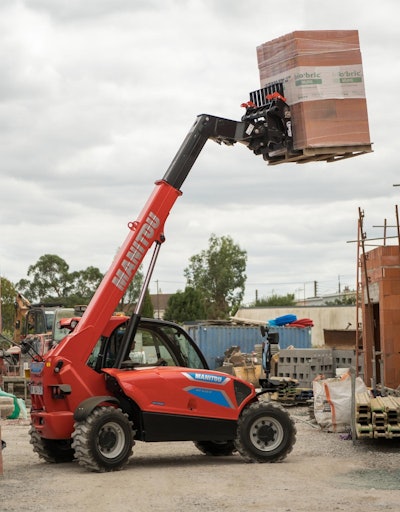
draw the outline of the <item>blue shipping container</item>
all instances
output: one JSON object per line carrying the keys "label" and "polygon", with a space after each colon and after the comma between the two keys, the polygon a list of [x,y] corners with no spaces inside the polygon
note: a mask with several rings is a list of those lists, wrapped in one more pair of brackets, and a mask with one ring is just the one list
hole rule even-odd
{"label": "blue shipping container", "polygon": [[279,333],[279,347],[282,349],[287,349],[290,345],[297,349],[312,348],[311,332],[311,328],[285,327],[272,326],[274,327],[270,327],[270,332],[275,332]]}
{"label": "blue shipping container", "polygon": [[[204,355],[210,368],[214,369],[220,366],[226,350],[233,346],[239,346],[242,353],[252,353],[255,349],[255,345],[263,343],[264,339],[261,334],[259,326],[219,326],[203,324],[186,326],[186,330],[196,343]],[[311,348],[311,329],[274,327],[270,331],[279,333],[280,342],[279,343],[280,348],[286,348],[291,345],[297,348]]]}

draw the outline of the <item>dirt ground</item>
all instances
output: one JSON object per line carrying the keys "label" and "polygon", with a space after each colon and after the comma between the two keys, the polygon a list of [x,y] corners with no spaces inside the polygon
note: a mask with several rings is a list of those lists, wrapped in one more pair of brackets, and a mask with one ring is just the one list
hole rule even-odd
{"label": "dirt ground", "polygon": [[297,441],[293,451],[284,462],[277,464],[245,464],[238,455],[227,457],[208,457],[200,453],[191,442],[177,443],[137,443],[128,467],[123,471],[99,474],[87,472],[76,463],[50,464],[41,461],[33,451],[28,438],[29,422],[24,420],[9,420],[1,422],[2,436],[8,446],[3,452],[4,473],[0,480],[0,510],[9,512],[42,511],[126,511],[155,512],[196,511],[213,512],[222,511],[281,512],[348,511],[355,512],[400,511],[400,440],[348,440],[341,434],[323,432],[314,424],[309,422],[309,415],[306,406],[289,409],[297,426]]}

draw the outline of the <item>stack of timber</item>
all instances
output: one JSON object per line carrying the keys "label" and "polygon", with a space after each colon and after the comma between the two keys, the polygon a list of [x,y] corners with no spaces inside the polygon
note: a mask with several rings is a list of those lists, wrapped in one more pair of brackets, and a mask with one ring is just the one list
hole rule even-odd
{"label": "stack of timber", "polygon": [[385,438],[387,439],[400,438],[400,397],[391,396],[379,397],[371,397],[368,392],[357,394],[355,398],[356,414],[356,438]]}

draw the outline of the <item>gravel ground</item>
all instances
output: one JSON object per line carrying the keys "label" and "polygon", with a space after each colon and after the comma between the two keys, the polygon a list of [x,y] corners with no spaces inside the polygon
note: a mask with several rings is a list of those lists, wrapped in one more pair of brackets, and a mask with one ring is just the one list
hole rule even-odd
{"label": "gravel ground", "polygon": [[174,512],[183,510],[213,512],[222,511],[281,512],[348,511],[355,512],[400,511],[400,440],[357,440],[343,439],[343,435],[323,432],[309,420],[308,408],[296,407],[289,410],[295,420],[297,429],[297,441],[293,451],[284,462],[277,464],[245,464],[238,455],[218,458],[204,456],[190,443],[137,443],[128,467],[120,472],[99,474],[87,472],[76,463],[50,464],[40,461],[29,443],[27,420],[8,420],[1,423],[3,439],[8,443],[3,453],[4,474],[0,479],[0,510],[10,512],[41,511],[52,512],[71,509],[75,512],[104,511]]}

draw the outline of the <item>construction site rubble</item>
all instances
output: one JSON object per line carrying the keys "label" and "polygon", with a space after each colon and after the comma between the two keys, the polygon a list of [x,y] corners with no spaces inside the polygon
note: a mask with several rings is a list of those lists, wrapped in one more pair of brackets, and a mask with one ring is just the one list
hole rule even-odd
{"label": "construction site rubble", "polygon": [[259,385],[259,379],[261,378],[262,370],[262,349],[261,345],[255,345],[255,350],[251,353],[243,353],[239,346],[232,346],[225,350],[222,365],[217,370],[228,374],[237,376],[257,386]]}

